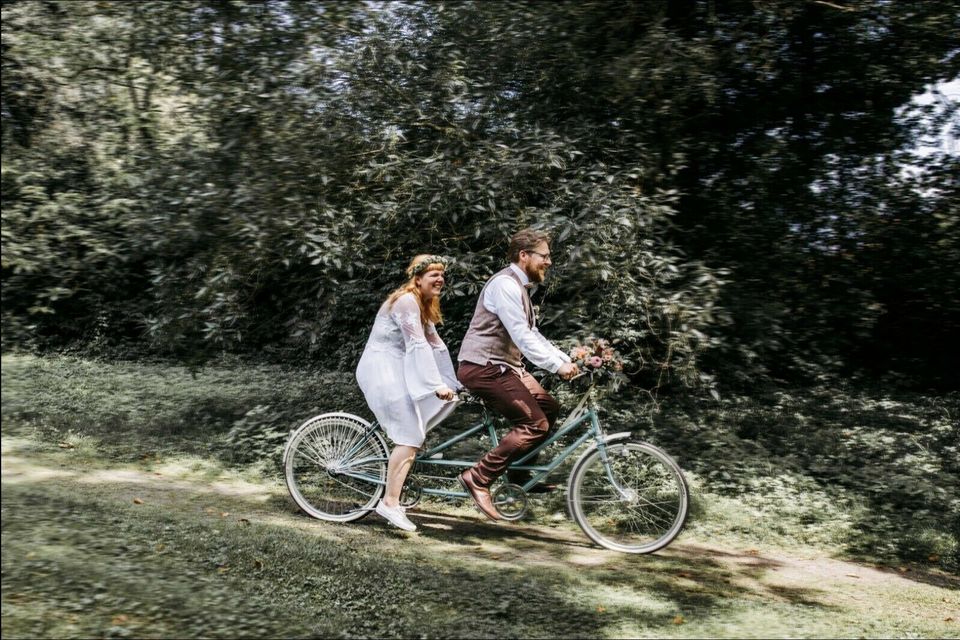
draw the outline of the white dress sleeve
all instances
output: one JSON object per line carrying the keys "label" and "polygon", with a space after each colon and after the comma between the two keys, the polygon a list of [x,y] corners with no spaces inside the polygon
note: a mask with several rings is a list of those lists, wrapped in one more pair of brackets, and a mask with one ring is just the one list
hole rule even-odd
{"label": "white dress sleeve", "polygon": [[457,380],[455,371],[450,354],[445,344],[440,337],[434,324],[431,321],[427,326],[425,334],[428,342],[432,348],[435,361],[443,383],[452,390],[459,390],[463,385]]}
{"label": "white dress sleeve", "polygon": [[410,397],[415,401],[434,394],[437,390],[445,385],[434,355],[434,348],[427,340],[421,320],[419,304],[412,294],[405,294],[396,300],[390,310],[390,316],[400,329],[404,341],[405,351],[403,362],[404,378]]}

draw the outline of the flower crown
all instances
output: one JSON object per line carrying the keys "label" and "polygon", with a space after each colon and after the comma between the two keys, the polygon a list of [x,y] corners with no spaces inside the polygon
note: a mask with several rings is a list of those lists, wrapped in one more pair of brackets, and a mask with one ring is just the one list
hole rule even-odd
{"label": "flower crown", "polygon": [[423,273],[433,264],[440,264],[445,270],[451,262],[450,259],[444,256],[436,255],[430,255],[423,260],[412,266],[408,271],[409,277],[415,277]]}

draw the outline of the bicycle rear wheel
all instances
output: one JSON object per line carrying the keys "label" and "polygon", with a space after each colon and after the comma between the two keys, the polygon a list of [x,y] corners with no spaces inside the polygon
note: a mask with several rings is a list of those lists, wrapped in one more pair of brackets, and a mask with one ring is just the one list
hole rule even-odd
{"label": "bicycle rear wheel", "polygon": [[568,505],[573,518],[589,538],[603,547],[620,552],[641,554],[654,552],[670,544],[681,531],[688,513],[688,488],[681,469],[665,452],[650,444],[625,441],[614,441],[606,444],[610,475],[596,445],[584,454],[573,469],[568,489]]}
{"label": "bicycle rear wheel", "polygon": [[370,430],[369,422],[349,414],[335,413],[321,415],[310,419],[293,432],[284,451],[284,472],[287,488],[298,507],[313,518],[346,523],[366,516],[381,497],[385,487],[388,456],[386,443],[378,432]]}

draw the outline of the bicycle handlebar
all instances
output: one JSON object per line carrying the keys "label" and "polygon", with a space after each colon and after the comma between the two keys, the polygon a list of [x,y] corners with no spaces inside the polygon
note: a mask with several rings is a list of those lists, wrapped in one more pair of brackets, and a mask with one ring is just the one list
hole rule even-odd
{"label": "bicycle handlebar", "polygon": [[[477,396],[473,394],[466,388],[462,388],[455,392],[454,400],[466,403],[470,403],[481,402],[481,399]],[[580,373],[564,381],[565,382],[569,383],[585,376],[593,376],[594,371],[581,371]],[[453,401],[452,399],[447,402]]]}
{"label": "bicycle handlebar", "polygon": [[463,388],[455,392],[455,399],[466,403],[478,401],[478,398],[465,388]]}

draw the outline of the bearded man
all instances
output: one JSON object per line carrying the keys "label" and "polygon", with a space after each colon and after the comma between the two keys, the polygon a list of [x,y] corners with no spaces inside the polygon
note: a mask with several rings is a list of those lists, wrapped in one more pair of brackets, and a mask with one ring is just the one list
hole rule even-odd
{"label": "bearded man", "polygon": [[460,483],[472,498],[480,511],[493,520],[500,519],[489,493],[489,486],[505,472],[511,462],[520,458],[546,438],[558,415],[560,405],[523,366],[522,356],[533,364],[567,380],[578,374],[578,367],[538,331],[534,307],[530,299],[530,290],[544,281],[547,269],[552,266],[548,233],[528,228],[518,232],[511,238],[508,251],[509,265],[491,277],[482,289],[472,320],[458,355],[459,365],[457,376],[460,382],[489,406],[506,417],[513,427],[492,450],[459,476]]}

